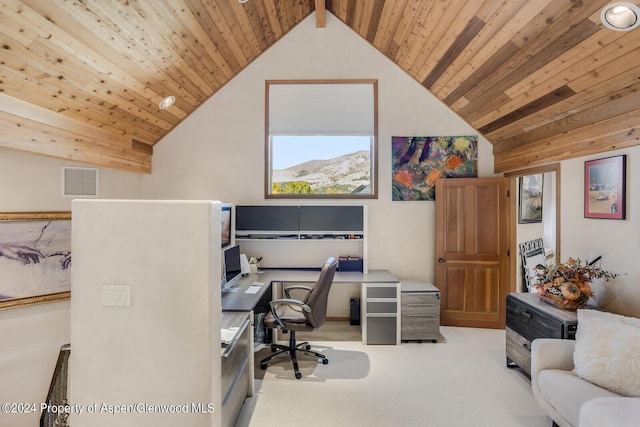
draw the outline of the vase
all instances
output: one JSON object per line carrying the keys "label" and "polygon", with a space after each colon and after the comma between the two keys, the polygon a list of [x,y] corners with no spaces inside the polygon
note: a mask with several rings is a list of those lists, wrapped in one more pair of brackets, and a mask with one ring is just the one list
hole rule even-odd
{"label": "vase", "polygon": [[588,298],[580,298],[576,300],[568,300],[562,296],[559,296],[548,292],[543,295],[538,293],[540,299],[545,302],[549,304],[553,305],[561,309],[568,310],[575,310],[586,307]]}

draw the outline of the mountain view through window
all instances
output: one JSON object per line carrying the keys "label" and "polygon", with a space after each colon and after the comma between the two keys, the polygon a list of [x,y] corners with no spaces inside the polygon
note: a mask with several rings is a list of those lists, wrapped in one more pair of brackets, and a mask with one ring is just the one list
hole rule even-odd
{"label": "mountain view through window", "polygon": [[272,166],[271,171],[271,190],[273,194],[371,194],[372,159],[371,153],[372,143],[372,137],[368,136],[273,136],[271,143]]}

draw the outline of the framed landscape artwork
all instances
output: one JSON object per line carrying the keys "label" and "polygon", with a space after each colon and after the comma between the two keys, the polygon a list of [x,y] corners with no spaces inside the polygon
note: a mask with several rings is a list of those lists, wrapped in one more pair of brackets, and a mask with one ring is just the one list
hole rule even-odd
{"label": "framed landscape artwork", "polygon": [[52,301],[70,297],[71,281],[71,212],[11,212],[9,213],[0,213],[0,309],[4,309]]}
{"label": "framed landscape artwork", "polygon": [[518,220],[518,224],[533,223],[538,223],[542,222],[543,181],[545,175],[541,174],[531,174],[533,175],[521,176],[519,179],[519,197]]}
{"label": "framed landscape artwork", "polygon": [[585,182],[584,187],[584,218],[590,218],[615,219],[625,219],[626,191],[625,185],[626,177],[626,155],[621,155],[597,160],[586,161],[584,175]]}

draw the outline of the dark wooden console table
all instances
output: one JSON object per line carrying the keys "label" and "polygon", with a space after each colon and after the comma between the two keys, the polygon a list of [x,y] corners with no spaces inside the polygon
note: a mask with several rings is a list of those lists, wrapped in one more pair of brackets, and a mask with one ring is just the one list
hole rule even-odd
{"label": "dark wooden console table", "polygon": [[577,328],[577,314],[575,310],[563,310],[540,300],[537,294],[531,293],[512,293],[507,296],[506,307],[506,359],[507,367],[519,367],[529,375],[531,371],[531,342],[537,338],[575,339]]}

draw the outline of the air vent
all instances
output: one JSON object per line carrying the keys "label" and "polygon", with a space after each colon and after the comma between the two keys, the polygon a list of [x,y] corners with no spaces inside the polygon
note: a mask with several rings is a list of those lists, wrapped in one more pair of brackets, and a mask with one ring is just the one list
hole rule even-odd
{"label": "air vent", "polygon": [[75,196],[98,197],[98,169],[89,168],[63,167],[63,196]]}

